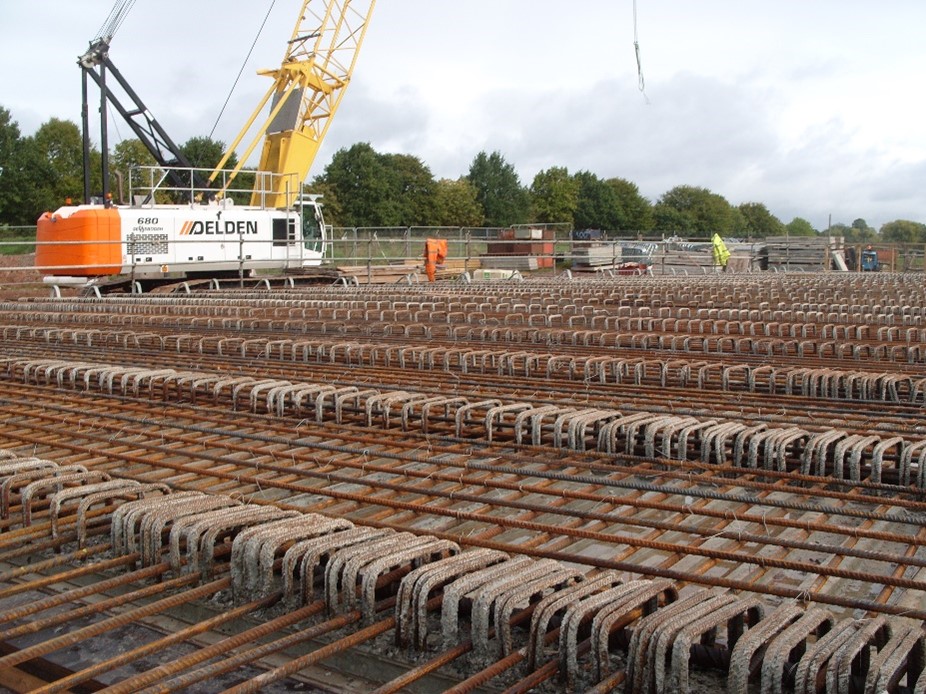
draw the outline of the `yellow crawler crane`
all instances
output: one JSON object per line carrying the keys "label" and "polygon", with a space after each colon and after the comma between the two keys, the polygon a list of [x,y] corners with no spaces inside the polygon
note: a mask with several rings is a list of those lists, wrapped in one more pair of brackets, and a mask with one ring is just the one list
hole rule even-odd
{"label": "yellow crawler crane", "polygon": [[[181,152],[108,58],[109,41],[136,0],[118,0],[105,24],[80,62],[86,82],[90,77],[101,87],[101,116],[111,102],[156,159],[159,166],[136,172],[149,181],[133,191],[131,204],[115,204],[106,194],[97,202],[89,196],[89,170],[85,171],[86,192],[83,204],[67,205],[42,215],[37,224],[36,265],[52,284],[95,285],[108,291],[128,285],[139,291],[185,279],[243,277],[245,273],[270,269],[290,271],[321,264],[324,255],[325,225],[318,196],[302,195],[303,184],[348,83],[374,6],[374,0],[302,0],[299,17],[280,68],[263,72],[275,81],[214,171],[192,169]],[[269,102],[270,112],[239,161],[246,162],[259,142],[264,144],[253,188],[235,190],[233,182],[242,169],[223,170],[231,154],[252,129]],[[117,79],[124,90],[127,108],[106,84],[107,73]],[[84,89],[84,131],[86,136],[88,105]],[[250,197],[250,205],[242,205],[235,192]],[[106,120],[101,117],[102,141],[106,143]],[[159,202],[159,195],[173,202]]]}
{"label": "yellow crawler crane", "polygon": [[[252,199],[252,204],[286,208],[301,194],[301,190],[289,190],[286,182],[296,180],[301,188],[349,82],[375,5],[375,0],[305,0],[280,68],[273,70],[261,70],[259,74],[272,77],[274,81],[216,168],[213,181],[237,148],[253,132],[248,146],[242,153],[233,174],[237,174],[259,143],[263,142],[258,171],[259,178],[264,172],[276,175],[272,181],[256,181],[255,190],[268,191],[260,201]],[[269,114],[255,132],[254,127],[269,102],[271,106]]]}

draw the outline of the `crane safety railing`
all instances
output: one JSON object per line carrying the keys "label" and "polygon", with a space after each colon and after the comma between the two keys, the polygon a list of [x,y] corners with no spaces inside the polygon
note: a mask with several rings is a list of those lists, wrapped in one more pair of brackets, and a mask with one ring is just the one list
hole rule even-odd
{"label": "crane safety railing", "polygon": [[[250,204],[254,200],[259,200],[261,207],[267,207],[267,201],[276,200],[277,191],[285,191],[285,199],[293,201],[301,190],[296,173],[281,174],[268,172],[223,170],[215,171],[206,168],[137,166],[130,169],[128,185],[129,189],[128,203],[134,207],[144,207],[164,203],[231,201],[236,204]],[[181,187],[172,182],[181,180],[185,184]],[[214,181],[209,179],[215,174]]]}

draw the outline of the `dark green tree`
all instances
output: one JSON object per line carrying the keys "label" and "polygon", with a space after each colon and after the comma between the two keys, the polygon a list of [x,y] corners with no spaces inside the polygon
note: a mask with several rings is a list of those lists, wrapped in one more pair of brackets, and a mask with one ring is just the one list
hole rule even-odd
{"label": "dark green tree", "polygon": [[313,189],[320,189],[325,195],[328,221],[339,226],[380,227],[409,226],[430,226],[436,224],[436,184],[430,171],[418,158],[410,155],[382,154],[375,151],[369,143],[358,143],[347,149],[339,150],[321,175],[313,183]]}
{"label": "dark green tree", "polygon": [[349,148],[338,150],[319,178],[319,183],[332,192],[339,206],[335,222],[340,226],[395,226],[400,224],[400,205],[394,198],[394,186],[392,172],[383,159],[368,143],[357,143]]}
{"label": "dark green tree", "polygon": [[747,234],[747,222],[745,217],[738,207],[734,206],[731,206],[731,232],[733,236],[745,237]]}
{"label": "dark green tree", "polygon": [[615,192],[622,220],[619,230],[640,232],[652,230],[654,224],[652,203],[640,194],[637,185],[623,178],[613,178],[605,181]]}
{"label": "dark green tree", "polygon": [[773,215],[763,203],[750,202],[740,204],[737,208],[743,220],[742,232],[753,238],[762,238],[785,235],[785,226],[777,217]]}
{"label": "dark green tree", "polygon": [[881,239],[888,242],[899,243],[926,243],[926,225],[918,222],[907,220],[896,220],[886,223],[881,227],[880,232]]}
{"label": "dark green tree", "polygon": [[684,235],[692,234],[696,232],[692,218],[681,210],[669,205],[664,204],[660,202],[654,205],[652,212],[653,224],[652,229],[658,231]]}
{"label": "dark green tree", "polygon": [[[127,198],[130,193],[138,194],[141,188],[148,189],[157,182],[159,169],[147,167],[156,167],[156,162],[154,157],[140,140],[134,138],[120,141],[116,144],[110,157],[110,171],[113,177],[111,188],[116,199]],[[146,167],[142,169],[136,167]]]}
{"label": "dark green tree", "polygon": [[847,225],[846,224],[837,222],[830,225],[827,231],[827,235],[837,236],[841,236],[848,240],[854,239],[855,230]]}
{"label": "dark green tree", "polygon": [[382,155],[383,164],[389,175],[389,181],[392,188],[390,195],[390,203],[397,205],[397,214],[393,223],[402,226],[429,226],[434,225],[436,217],[435,197],[436,183],[430,170],[419,158],[410,155],[398,154]]}
{"label": "dark green tree", "polygon": [[730,204],[723,196],[713,193],[706,188],[700,188],[696,186],[678,186],[662,195],[655,207],[664,209],[660,215],[657,211],[656,228],[661,231],[674,231],[674,229],[661,226],[661,220],[672,219],[665,215],[664,208],[669,208],[680,214],[683,220],[681,230],[703,236],[709,236],[715,233],[725,237],[735,232],[736,217]]}
{"label": "dark green tree", "polygon": [[153,156],[139,139],[134,138],[123,140],[116,144],[110,157],[110,170],[121,170],[124,176],[128,177],[130,170],[134,167],[153,167],[157,165]]}
{"label": "dark green tree", "polygon": [[58,172],[58,183],[62,190],[71,189],[71,193],[77,197],[82,189],[83,155],[82,134],[74,122],[52,118],[40,126],[33,137],[35,143],[39,150],[52,167]]}
{"label": "dark green tree", "polygon": [[[725,198],[705,188],[682,185],[674,188],[664,194],[656,205],[655,216],[655,229],[666,232],[683,231],[704,236],[709,236],[715,233],[725,236],[735,232],[736,217],[731,206]],[[666,222],[682,224],[676,228],[663,226]],[[679,215],[669,214],[670,209]]]}
{"label": "dark green tree", "polygon": [[815,236],[818,234],[809,221],[803,218],[795,217],[791,222],[786,225],[788,235],[793,236]]}
{"label": "dark green tree", "polygon": [[33,223],[42,210],[35,203],[33,195],[40,178],[31,178],[36,174],[50,175],[50,171],[35,171],[35,167],[41,163],[34,157],[30,157],[24,140],[21,136],[18,124],[6,108],[0,107],[0,166],[3,170],[0,174],[0,224],[20,225]]}
{"label": "dark green tree", "polygon": [[866,243],[877,240],[878,236],[878,232],[874,228],[870,227],[864,219],[860,218],[854,220],[851,226],[840,224],[831,225],[828,231],[829,235],[842,235],[847,242],[858,243]]}
{"label": "dark green tree", "polygon": [[528,193],[521,185],[513,166],[505,161],[501,154],[497,151],[489,155],[484,152],[477,154],[470,167],[467,178],[477,191],[477,199],[483,211],[483,224],[493,227],[503,227],[529,222],[530,198]]}
{"label": "dark green tree", "polygon": [[338,199],[337,191],[333,187],[323,180],[321,176],[316,176],[309,185],[304,186],[303,193],[310,194],[319,195],[321,199],[321,203],[323,207],[323,212],[326,224],[336,226],[348,226],[340,221],[344,216],[343,209]]}
{"label": "dark green tree", "polygon": [[[179,146],[181,151],[194,168],[212,170],[218,165],[226,151],[225,143],[206,136],[194,136]],[[237,155],[233,153],[223,168],[227,169],[234,168],[237,164]]]}
{"label": "dark green tree", "polygon": [[450,226],[473,227],[481,225],[483,218],[482,211],[477,201],[475,189],[468,179],[462,177],[456,180],[442,179],[436,183],[435,192],[435,218],[434,223],[439,226]]}
{"label": "dark green tree", "polygon": [[[35,149],[34,155],[46,163],[50,171],[50,175],[39,189],[43,209],[54,209],[71,199],[76,202],[81,200],[83,195],[83,152],[82,135],[77,125],[73,122],[56,118],[51,118],[40,126],[28,144]],[[95,150],[91,154],[91,192],[97,193],[102,190],[101,174],[99,164],[99,152]]]}
{"label": "dark green tree", "polygon": [[614,188],[591,172],[582,171],[575,174],[574,178],[578,185],[578,197],[573,221],[576,229],[621,230],[627,226],[617,193]]}
{"label": "dark green tree", "polygon": [[[1,183],[8,183],[15,171],[10,165],[18,155],[22,140],[18,123],[13,119],[10,111],[0,105],[0,163],[7,177]],[[0,185],[0,201],[4,200],[4,193],[8,192],[5,185]]]}
{"label": "dark green tree", "polygon": [[544,223],[565,223],[571,226],[574,222],[574,215],[578,204],[579,190],[579,182],[568,174],[568,170],[564,167],[551,167],[536,174],[530,188],[530,194],[534,220]]}
{"label": "dark green tree", "polygon": [[20,139],[20,131],[18,123],[14,120],[10,111],[4,107],[0,105],[0,156],[6,156],[11,152],[13,147]]}

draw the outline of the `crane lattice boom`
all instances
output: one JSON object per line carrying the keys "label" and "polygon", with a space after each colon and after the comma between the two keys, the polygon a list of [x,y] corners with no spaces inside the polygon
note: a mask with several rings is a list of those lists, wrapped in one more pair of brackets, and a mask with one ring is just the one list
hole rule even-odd
{"label": "crane lattice boom", "polygon": [[[305,180],[352,74],[376,0],[303,0],[300,14],[280,67],[275,70],[263,70],[259,73],[273,78],[273,83],[237,137],[228,148],[229,153],[217,167],[222,169],[230,155],[253,130],[257,119],[268,103],[272,106],[269,114],[252,137],[246,150],[241,154],[239,168],[249,158],[259,142],[263,141],[258,171],[276,174],[295,174],[300,184]],[[302,191],[274,190],[275,200],[262,200],[263,204],[276,207],[286,206]],[[285,175],[275,180],[292,180]]]}

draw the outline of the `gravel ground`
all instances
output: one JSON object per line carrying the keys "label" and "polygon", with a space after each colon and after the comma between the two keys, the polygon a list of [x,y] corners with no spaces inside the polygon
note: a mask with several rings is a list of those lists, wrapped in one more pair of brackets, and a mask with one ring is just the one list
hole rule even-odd
{"label": "gravel ground", "polygon": [[9,300],[21,297],[38,296],[47,296],[50,291],[47,286],[43,285],[41,273],[33,269],[11,269],[15,268],[31,268],[35,264],[35,254],[25,254],[23,255],[0,255],[0,300]]}

